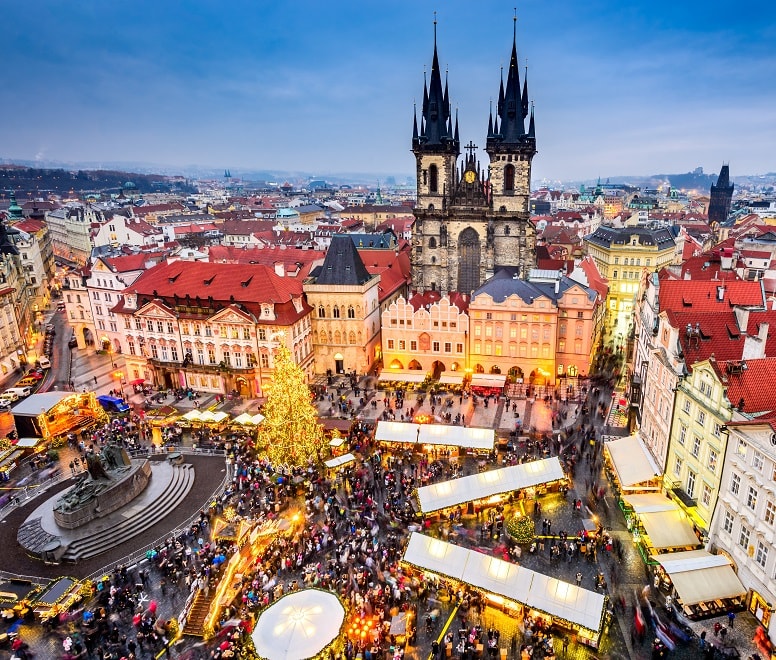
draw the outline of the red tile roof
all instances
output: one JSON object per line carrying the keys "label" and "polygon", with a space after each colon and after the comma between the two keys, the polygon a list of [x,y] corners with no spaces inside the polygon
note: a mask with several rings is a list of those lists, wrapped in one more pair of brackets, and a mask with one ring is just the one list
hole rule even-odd
{"label": "red tile roof", "polygon": [[325,250],[314,250],[292,249],[277,246],[257,247],[221,246],[211,246],[209,250],[209,257],[211,262],[222,263],[258,264],[273,267],[278,263],[283,264],[286,275],[293,276],[303,279],[307,277],[311,269],[322,262],[325,257]]}
{"label": "red tile roof", "polygon": [[115,272],[128,272],[145,269],[148,262],[152,262],[156,264],[164,258],[166,253],[159,251],[154,251],[127,255],[115,257],[106,257],[102,260]]}
{"label": "red tile roof", "polygon": [[28,218],[25,220],[12,225],[16,228],[22,231],[26,232],[30,234],[35,234],[43,229],[48,225],[43,221]]}
{"label": "red tile roof", "polygon": [[[443,295],[437,290],[433,291],[427,291],[423,293],[414,293],[408,301],[416,311],[427,305],[437,304]],[[451,304],[456,306],[461,313],[467,313],[469,305],[470,299],[468,295],[455,292],[450,292],[447,296]]]}
{"label": "red tile roof", "polygon": [[[765,307],[765,300],[760,282],[724,279],[726,280],[700,280],[666,279],[661,281],[659,296],[661,310],[681,311],[691,309],[695,312],[728,310],[732,305],[761,307]],[[718,287],[724,287],[723,300],[718,300]]]}
{"label": "red tile roof", "polygon": [[716,360],[716,369],[721,381],[727,384],[727,397],[732,406],[747,414],[758,415],[764,413],[770,413],[776,409],[776,395],[773,389],[773,384],[776,380],[776,357],[741,361],[728,362]]}
{"label": "red tile roof", "polygon": [[[302,293],[302,280],[295,278],[279,277],[269,266],[248,264],[231,264],[199,262],[195,266],[183,260],[170,263],[162,263],[143,273],[125,293],[137,293],[138,300],[160,298],[164,300],[168,307],[173,307],[176,294],[180,303],[188,295],[194,301],[198,295],[203,302],[212,297],[214,305],[226,306],[233,301],[242,304],[245,309],[264,322],[280,325],[289,325],[311,311]],[[261,303],[274,303],[276,319],[271,322],[261,315]],[[291,301],[295,299],[301,302],[301,311],[297,311]]]}

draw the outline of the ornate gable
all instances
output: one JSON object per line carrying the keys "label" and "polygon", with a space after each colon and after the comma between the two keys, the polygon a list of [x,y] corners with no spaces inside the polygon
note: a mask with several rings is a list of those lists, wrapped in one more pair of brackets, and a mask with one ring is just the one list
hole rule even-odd
{"label": "ornate gable", "polygon": [[135,313],[136,316],[142,316],[147,318],[162,319],[177,319],[177,316],[166,307],[155,301],[152,301],[144,306]]}
{"label": "ornate gable", "polygon": [[228,307],[219,311],[208,319],[209,322],[225,324],[255,324],[256,320],[253,316],[235,307]]}

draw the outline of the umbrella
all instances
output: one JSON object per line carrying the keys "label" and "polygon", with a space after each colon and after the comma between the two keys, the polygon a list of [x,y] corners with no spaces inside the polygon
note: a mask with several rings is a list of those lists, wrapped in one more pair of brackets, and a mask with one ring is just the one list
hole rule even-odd
{"label": "umbrella", "polygon": [[132,386],[138,386],[144,384],[145,380],[146,379],[140,378],[132,380],[129,384]]}

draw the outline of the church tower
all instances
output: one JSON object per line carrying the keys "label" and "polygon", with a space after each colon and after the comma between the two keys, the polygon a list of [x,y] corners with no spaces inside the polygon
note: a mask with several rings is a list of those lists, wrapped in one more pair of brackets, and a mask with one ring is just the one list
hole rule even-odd
{"label": "church tower", "polygon": [[723,164],[716,184],[711,184],[710,196],[710,200],[708,212],[708,221],[710,225],[714,223],[718,225],[724,223],[727,219],[730,212],[734,187],[729,178],[729,165]]}
{"label": "church tower", "polygon": [[424,85],[420,127],[416,114],[413,120],[412,150],[416,158],[417,193],[412,243],[412,284],[415,291],[439,290],[444,294],[454,291],[469,295],[501,266],[515,266],[526,276],[535,263],[535,230],[529,219],[530,170],[532,157],[536,153],[533,114],[531,109],[528,131],[524,127],[529,114],[527,82],[521,93],[515,36],[506,87],[502,78],[496,117],[489,120],[486,149],[492,163],[486,168],[482,168],[476,156],[477,147],[471,142],[465,147],[467,152],[462,163],[458,164],[460,145],[457,115],[453,124],[447,81],[443,87],[438,61],[435,20],[434,25],[434,48],[430,81]]}
{"label": "church tower", "polygon": [[529,108],[527,70],[521,91],[516,42],[516,17],[513,26],[513,41],[506,86],[502,78],[499,89],[496,116],[489,116],[486,150],[490,160],[489,166],[491,199],[493,214],[494,234],[498,238],[495,249],[495,265],[519,266],[521,276],[526,277],[535,263],[535,227],[530,221],[529,203],[530,199],[531,163],[536,151],[535,126],[533,107]]}

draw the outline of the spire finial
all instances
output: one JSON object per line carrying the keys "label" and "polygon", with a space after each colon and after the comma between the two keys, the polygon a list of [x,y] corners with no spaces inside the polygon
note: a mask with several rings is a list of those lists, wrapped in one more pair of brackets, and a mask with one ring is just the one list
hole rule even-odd
{"label": "spire finial", "polygon": [[433,23],[434,29],[434,45],[436,49],[437,33],[437,13],[438,12],[434,11],[434,19]]}
{"label": "spire finial", "polygon": [[513,28],[513,40],[516,41],[516,31],[517,15],[517,11],[516,7],[514,7]]}

